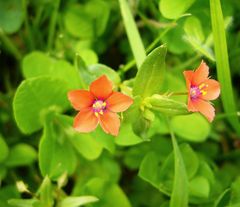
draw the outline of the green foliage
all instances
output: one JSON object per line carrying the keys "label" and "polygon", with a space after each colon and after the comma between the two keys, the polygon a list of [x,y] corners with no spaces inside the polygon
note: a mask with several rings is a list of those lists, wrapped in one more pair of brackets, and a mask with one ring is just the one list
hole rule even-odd
{"label": "green foliage", "polygon": [[134,83],[133,91],[133,95],[135,96],[139,95],[143,97],[144,98],[152,95],[159,92],[163,82],[165,74],[165,62],[166,50],[166,46],[160,46],[151,52],[147,57],[141,66],[136,76],[136,79]]}
{"label": "green foliage", "polygon": [[195,0],[160,0],[159,4],[159,8],[163,16],[170,19],[176,19],[178,18],[188,10],[195,1]]}
{"label": "green foliage", "polygon": [[38,77],[34,78],[28,79],[21,83],[21,84],[16,92],[14,99],[13,104],[14,113],[16,121],[20,129],[25,133],[31,133],[38,130],[42,128],[45,115],[51,110],[56,111],[61,111],[69,106],[66,97],[67,92],[68,88],[65,83],[61,80],[48,77]]}
{"label": "green foliage", "polygon": [[24,19],[21,1],[15,0],[10,0],[6,1],[2,0],[0,2],[0,29],[9,34],[11,34],[17,32],[20,28],[22,24]]}
{"label": "green foliage", "polygon": [[[54,0],[23,1],[11,0],[0,0],[0,131],[0,207],[76,207],[80,206],[105,207],[239,207],[240,184],[239,171],[239,124],[237,108],[239,101],[239,44],[240,40],[239,29],[240,2],[236,1],[221,0],[158,0],[152,1],[104,0],[70,1]],[[68,92],[72,90],[89,90],[90,83],[105,74],[113,84],[113,90],[127,95],[133,99],[133,104],[123,112],[117,112],[120,122],[119,133],[116,137],[106,134],[99,123],[95,130],[87,133],[76,131],[73,126],[74,118],[80,112],[73,109],[68,99]],[[202,59],[209,67],[209,76],[213,79],[219,78],[222,98],[212,103],[216,114],[214,121],[210,123],[198,112],[189,112],[187,101],[191,92],[187,88],[182,71],[196,69]],[[100,85],[98,89],[101,93],[105,86]],[[118,105],[123,100],[115,100]],[[85,100],[78,100],[81,105]],[[88,103],[91,110],[93,103]]]}

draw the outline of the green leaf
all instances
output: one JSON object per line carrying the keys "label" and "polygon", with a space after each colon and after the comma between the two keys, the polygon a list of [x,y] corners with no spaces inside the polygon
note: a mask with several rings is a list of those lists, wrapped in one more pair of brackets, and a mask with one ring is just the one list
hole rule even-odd
{"label": "green leaf", "polygon": [[230,198],[231,193],[230,195],[230,189],[227,189],[222,193],[221,194],[217,200],[215,201],[214,206],[215,207],[224,207],[228,205]]}
{"label": "green leaf", "polygon": [[1,135],[0,133],[0,153],[1,151],[0,156],[0,163],[4,161],[7,157],[9,153],[9,149],[7,144],[6,143],[4,139]]}
{"label": "green leaf", "polygon": [[136,76],[135,83],[134,81],[133,94],[135,96],[139,95],[144,98],[152,95],[159,92],[162,86],[165,74],[165,62],[166,50],[167,50],[165,46],[160,46],[152,51],[147,57],[144,61],[139,70]]}
{"label": "green leaf", "polygon": [[53,189],[50,179],[46,176],[43,181],[39,189],[40,199],[41,205],[44,206],[52,206],[54,202],[53,195]]}
{"label": "green leaf", "polygon": [[77,162],[76,156],[72,147],[68,140],[66,139],[66,135],[63,133],[61,125],[55,117],[55,113],[51,113],[46,116],[43,135],[40,142],[39,151],[39,163],[42,176],[47,176],[54,180],[56,179],[64,173],[72,174],[74,172]]}
{"label": "green leaf", "polygon": [[0,3],[0,28],[4,30],[5,33],[11,34],[17,32],[20,28],[23,22],[23,17],[22,2],[18,0],[6,0],[8,1],[1,0]]}
{"label": "green leaf", "polygon": [[126,146],[136,145],[137,144],[142,142],[143,140],[133,132],[132,126],[131,123],[124,123],[124,121],[121,125],[120,131],[118,136],[116,137],[115,141],[117,145]]}
{"label": "green leaf", "polygon": [[[106,28],[107,24],[110,14],[110,8],[109,4],[105,1],[101,0],[91,0],[90,2],[89,0],[85,6],[85,10],[89,15],[93,21],[95,32],[97,36],[101,36],[104,32]],[[102,9],[99,9],[100,8]]]}
{"label": "green leaf", "polygon": [[5,163],[7,166],[11,167],[15,167],[29,165],[33,163],[33,162],[37,160],[37,153],[35,149],[31,146],[26,144],[21,143],[14,146],[10,149],[9,155],[6,160]]}
{"label": "green leaf", "polygon": [[139,69],[143,62],[146,56],[144,46],[139,33],[135,22],[129,6],[126,0],[119,0],[120,7],[123,20],[126,31],[131,48],[133,54],[138,68]]}
{"label": "green leaf", "polygon": [[117,185],[107,181],[105,179],[99,178],[96,177],[96,178],[91,179],[85,186],[85,187],[84,191],[99,198],[100,202],[92,205],[94,206],[92,207],[105,207],[109,206],[120,207],[131,207],[131,205],[127,197],[124,193],[122,189]]}
{"label": "green leaf", "polygon": [[35,207],[36,204],[39,204],[39,201],[36,199],[11,199],[7,202],[12,206],[17,207]]}
{"label": "green leaf", "polygon": [[68,197],[64,199],[60,202],[59,207],[76,207],[85,205],[90,203],[94,203],[98,201],[98,198],[94,196],[81,196],[77,197]]}
{"label": "green leaf", "polygon": [[176,140],[174,136],[172,136],[173,147],[174,151],[174,163],[175,161],[174,168],[174,179],[173,190],[171,196],[170,203],[170,207],[188,207],[188,180],[185,167],[181,153],[178,147],[177,141]]}
{"label": "green leaf", "polygon": [[203,198],[208,198],[210,191],[210,185],[208,181],[205,177],[201,176],[197,176],[193,178],[189,183],[189,195],[192,196]]}
{"label": "green leaf", "polygon": [[29,78],[41,76],[45,76],[47,75],[56,78],[64,80],[69,86],[69,88],[74,89],[79,88],[80,86],[80,81],[79,74],[75,67],[74,68],[71,64],[64,60],[57,60],[50,57],[42,52],[37,51],[33,51],[25,56],[22,63],[22,67],[23,73],[25,78]]}
{"label": "green leaf", "polygon": [[221,86],[221,99],[223,103],[223,107],[226,113],[229,114],[236,114],[236,116],[230,116],[229,115],[228,120],[239,136],[240,134],[240,126],[239,121],[237,115],[237,109],[234,98],[232,85],[230,68],[229,66],[228,53],[224,23],[220,0],[210,0],[210,7],[212,27],[214,43],[214,49],[216,58],[217,72],[218,78],[220,82]]}
{"label": "green leaf", "polygon": [[31,133],[36,131],[42,128],[45,114],[50,110],[61,111],[69,106],[67,99],[67,93],[68,89],[64,81],[58,79],[54,79],[49,77],[38,77],[34,78],[28,79],[22,82],[16,91],[15,96],[13,101],[13,105],[14,115],[18,126],[22,132],[27,133]]}
{"label": "green leaf", "polygon": [[172,19],[177,19],[187,11],[192,5],[195,1],[196,0],[160,0],[159,5],[159,7],[160,11],[165,18]]}
{"label": "green leaf", "polygon": [[171,121],[171,124],[174,132],[179,136],[185,139],[186,140],[196,142],[202,142],[206,140],[210,132],[210,126],[206,119],[199,114],[195,113],[194,114],[178,116],[173,117]]}
{"label": "green leaf", "polygon": [[231,188],[231,193],[230,204],[229,202],[230,206],[231,207],[235,205],[237,206],[237,204],[240,205],[240,196],[239,198],[240,192],[240,177],[239,177],[232,183]]}
{"label": "green leaf", "polygon": [[88,13],[84,10],[84,6],[76,4],[68,8],[66,13],[64,16],[64,20],[65,26],[68,32],[72,35],[79,38],[92,38],[94,35],[94,27],[93,22],[91,18]]}
{"label": "green leaf", "polygon": [[89,49],[82,49],[77,51],[76,51],[82,58],[86,64],[87,65],[96,64],[98,61],[98,57],[97,55],[93,50]]}

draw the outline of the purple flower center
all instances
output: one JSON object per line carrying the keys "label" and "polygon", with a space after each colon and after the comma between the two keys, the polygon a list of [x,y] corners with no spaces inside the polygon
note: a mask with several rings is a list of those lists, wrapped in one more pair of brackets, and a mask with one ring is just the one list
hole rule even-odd
{"label": "purple flower center", "polygon": [[92,106],[94,112],[97,117],[99,113],[100,114],[102,115],[106,109],[106,105],[107,105],[105,101],[101,100],[95,100]]}
{"label": "purple flower center", "polygon": [[202,95],[203,96],[207,94],[207,91],[203,90],[204,89],[208,87],[208,85],[203,83],[198,86],[196,86],[192,85],[190,89],[190,95],[191,99],[195,99],[200,98],[198,97]]}

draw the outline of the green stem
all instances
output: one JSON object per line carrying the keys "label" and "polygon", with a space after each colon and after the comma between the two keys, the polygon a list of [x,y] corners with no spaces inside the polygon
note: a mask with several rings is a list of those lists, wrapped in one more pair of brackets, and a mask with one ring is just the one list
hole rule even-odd
{"label": "green stem", "polygon": [[48,37],[48,41],[47,48],[48,50],[52,50],[51,49],[53,45],[53,43],[55,32],[57,20],[58,12],[60,4],[60,0],[56,0],[54,6],[54,10],[52,16],[51,15],[50,25]]}
{"label": "green stem", "polygon": [[22,56],[20,52],[16,46],[11,40],[4,32],[0,27],[0,38],[3,43],[6,47],[9,52],[18,60],[19,60],[23,57]]}
{"label": "green stem", "polygon": [[30,49],[30,50],[34,50],[35,46],[32,34],[32,30],[31,32],[29,21],[27,9],[28,4],[27,0],[22,0],[22,5],[24,13],[24,24],[26,29],[28,40],[29,45]]}

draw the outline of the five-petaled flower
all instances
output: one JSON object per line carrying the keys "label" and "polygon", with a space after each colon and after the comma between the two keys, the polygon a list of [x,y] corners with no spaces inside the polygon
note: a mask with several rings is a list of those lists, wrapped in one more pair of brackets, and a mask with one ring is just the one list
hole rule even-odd
{"label": "five-petaled flower", "polygon": [[211,79],[210,80],[208,76],[209,74],[209,68],[204,61],[202,61],[199,67],[194,71],[184,71],[184,74],[188,91],[188,110],[192,112],[199,112],[205,116],[208,120],[211,123],[215,115],[215,110],[214,108],[209,101],[215,99],[219,96],[220,92],[220,83],[215,80]]}
{"label": "five-petaled flower", "polygon": [[122,112],[129,108],[133,101],[130,97],[119,92],[114,92],[112,89],[112,82],[104,75],[91,83],[89,91],[85,90],[73,90],[68,93],[68,98],[72,105],[74,109],[80,111],[76,116],[74,120],[74,127],[77,131],[82,132],[88,132],[92,131],[96,128],[99,122],[104,131],[114,136],[118,135],[120,124],[120,119],[116,112]]}

